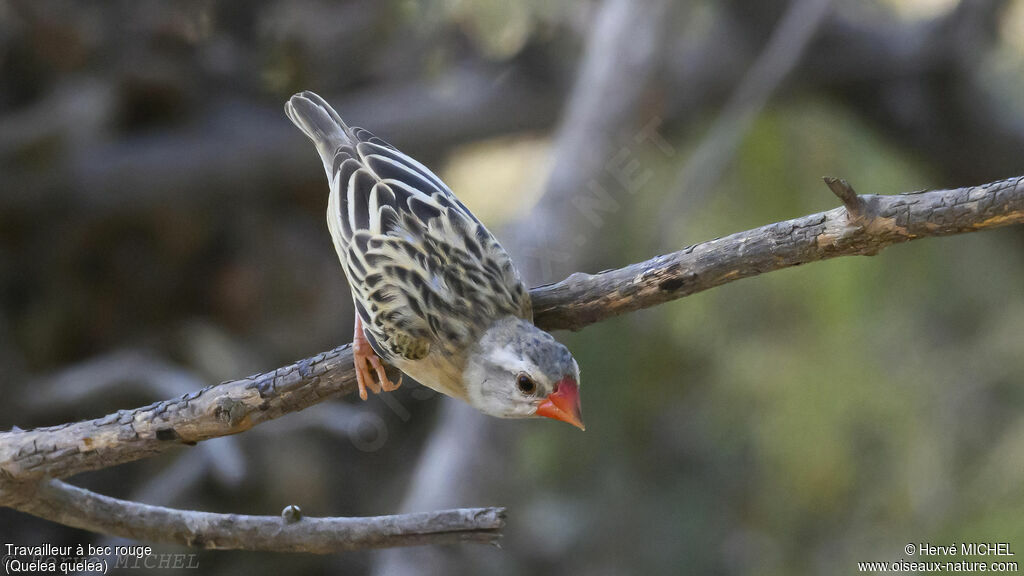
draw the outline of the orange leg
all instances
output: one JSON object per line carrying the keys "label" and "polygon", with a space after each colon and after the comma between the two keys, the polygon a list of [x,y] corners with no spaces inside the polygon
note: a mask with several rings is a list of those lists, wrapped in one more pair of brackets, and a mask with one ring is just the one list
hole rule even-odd
{"label": "orange leg", "polygon": [[[355,320],[355,324],[353,340],[353,350],[354,362],[360,398],[365,401],[368,397],[367,387],[377,395],[383,390],[388,392],[398,389],[403,381],[400,376],[398,383],[392,383],[388,377],[383,363],[372,348],[364,334],[361,319],[357,314]],[[371,372],[371,367],[376,375],[376,380]]]}

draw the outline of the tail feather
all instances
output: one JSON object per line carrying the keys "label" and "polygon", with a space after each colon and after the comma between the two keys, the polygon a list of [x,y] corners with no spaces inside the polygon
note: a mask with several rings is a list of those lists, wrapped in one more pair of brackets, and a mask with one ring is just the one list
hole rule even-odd
{"label": "tail feather", "polygon": [[350,133],[350,129],[332,107],[318,95],[310,91],[305,91],[292,96],[286,104],[285,109],[288,118],[314,142],[321,158],[329,179],[335,155],[339,147],[353,142]]}

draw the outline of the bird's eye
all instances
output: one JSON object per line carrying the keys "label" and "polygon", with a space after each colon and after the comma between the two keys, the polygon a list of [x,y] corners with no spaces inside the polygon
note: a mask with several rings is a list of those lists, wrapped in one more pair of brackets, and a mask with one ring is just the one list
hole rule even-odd
{"label": "bird's eye", "polygon": [[530,395],[536,392],[536,384],[532,378],[525,374],[519,374],[517,377],[516,383],[519,390],[524,394]]}

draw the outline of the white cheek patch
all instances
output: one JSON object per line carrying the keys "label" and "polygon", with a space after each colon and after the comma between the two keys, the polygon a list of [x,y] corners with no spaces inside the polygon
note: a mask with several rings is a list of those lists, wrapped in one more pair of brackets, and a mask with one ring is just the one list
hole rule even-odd
{"label": "white cheek patch", "polygon": [[[532,416],[536,409],[534,403],[519,394],[514,384],[514,375],[520,372],[526,372],[543,382],[545,377],[533,362],[520,356],[510,345],[490,351],[486,357],[486,365],[482,363],[470,365],[463,377],[467,379],[466,398],[470,404],[485,414],[502,418],[523,418]],[[496,366],[497,373],[487,371],[489,365]]]}
{"label": "white cheek patch", "polygon": [[510,346],[505,346],[490,353],[488,359],[494,363],[504,368],[510,373],[515,374],[515,373],[524,372],[536,378],[542,378],[543,375],[538,367],[534,363],[518,354]]}

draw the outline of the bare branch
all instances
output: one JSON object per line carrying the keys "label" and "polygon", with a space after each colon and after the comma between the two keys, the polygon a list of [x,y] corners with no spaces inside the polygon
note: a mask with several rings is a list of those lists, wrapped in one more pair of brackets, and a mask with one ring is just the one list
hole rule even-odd
{"label": "bare branch", "polygon": [[978,186],[889,196],[867,195],[859,197],[863,208],[862,219],[850,220],[844,207],[773,224],[695,245],[639,263],[594,275],[577,273],[556,284],[536,288],[531,291],[537,324],[549,329],[577,330],[594,322],[680,298],[730,282],[775,270],[840,256],[876,254],[889,245],[925,237],[948,235],[1024,223],[1024,176]]}
{"label": "bare branch", "polygon": [[356,390],[350,345],[345,345],[269,372],[204,388],[194,392],[132,410],[123,410],[98,419],[31,430],[0,433],[0,480],[38,480],[45,476],[61,478],[85,471],[108,467],[165,451],[174,446],[242,432],[259,423],[314,405],[329,397]]}
{"label": "bare branch", "polygon": [[[72,147],[45,175],[15,173],[5,189],[13,193],[0,195],[0,211],[15,211],[43,205],[57,198],[96,215],[127,206],[153,205],[171,197],[190,202],[245,189],[247,197],[269,193],[275,184],[296,182],[316,176],[307,150],[297,145],[302,137],[292,126],[280,121],[280,106],[233,99],[227,106],[212,106],[199,121],[207,125],[205,130],[186,129],[150,135],[145,146],[133,145],[130,137],[116,142],[91,142],[85,137],[72,138]],[[418,80],[390,83],[329,100],[355,125],[367,125],[419,159],[451,145],[496,134],[547,126],[553,122],[562,93],[557,79],[533,78],[522,64],[499,68],[482,64],[468,64],[449,71],[443,79],[427,83]],[[47,113],[60,118],[44,123],[56,131],[68,116],[63,110],[76,103],[59,101],[40,104],[24,119],[10,119],[18,127]],[[8,128],[7,119],[0,130],[0,153],[33,134]],[[103,108],[98,98],[89,113],[77,112],[76,121],[101,115]],[[61,98],[90,90],[90,83],[62,91]],[[45,106],[58,106],[56,113]],[[443,94],[435,87],[446,86]]]}
{"label": "bare branch", "polygon": [[101,495],[55,480],[50,480],[19,492],[17,508],[28,513],[77,528],[139,540],[171,542],[204,549],[235,549],[286,552],[331,553],[350,550],[433,544],[452,544],[466,541],[492,543],[500,537],[505,511],[500,508],[474,508],[399,515],[359,518],[303,518],[295,513],[296,507],[288,507],[283,516],[257,516],[187,511],[126,501]]}
{"label": "bare branch", "polygon": [[[87,360],[30,383],[27,387],[30,391],[21,401],[39,409],[56,407],[79,406],[87,398],[103,397],[109,399],[112,393],[144,390],[158,398],[190,392],[206,384],[197,375],[173,365],[142,350],[122,349]],[[129,382],[133,386],[123,386]]]}
{"label": "bare branch", "polygon": [[[743,278],[814,261],[849,255],[873,255],[890,245],[924,237],[948,235],[1024,223],[1024,176],[979,186],[890,196],[861,195],[862,217],[852,221],[843,207],[773,224],[695,245],[622,268],[593,275],[577,273],[558,283],[532,289],[536,325],[548,330],[577,329],[611,317],[664,303]],[[0,481],[37,481],[47,476],[60,478],[161,453],[176,446],[242,432],[260,423],[312,406],[330,397],[350,393],[356,389],[350,345],[345,345],[272,371],[225,383],[132,410],[123,410],[98,419],[31,430],[16,430],[0,433]]]}

